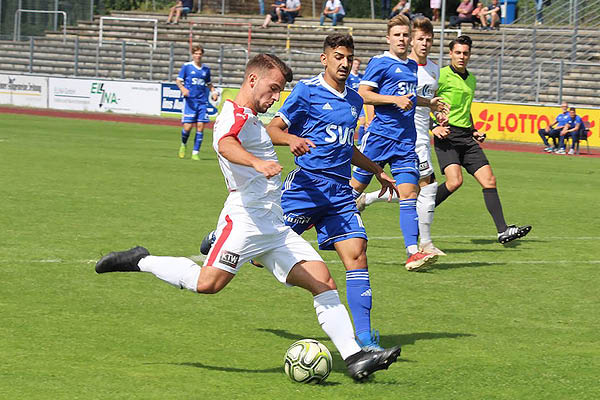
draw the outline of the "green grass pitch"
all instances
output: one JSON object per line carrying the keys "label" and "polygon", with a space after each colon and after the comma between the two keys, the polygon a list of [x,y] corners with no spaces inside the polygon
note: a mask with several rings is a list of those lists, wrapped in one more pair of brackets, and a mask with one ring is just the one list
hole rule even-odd
{"label": "green grass pitch", "polygon": [[[0,313],[0,398],[9,399],[483,399],[600,399],[598,376],[600,369],[600,244],[598,159],[489,151],[508,223],[534,225],[530,236],[505,247],[496,242],[493,223],[485,208],[479,186],[468,175],[462,188],[437,209],[433,229],[435,244],[448,253],[429,273],[408,273],[403,266],[405,256],[398,221],[398,207],[380,202],[362,214],[370,237],[368,253],[374,295],[373,326],[380,331],[383,346],[402,344],[402,358],[387,371],[378,372],[369,383],[356,384],[346,375],[342,360],[318,325],[309,293],[281,286],[267,271],[246,265],[227,288],[213,297],[179,291],[148,274],[94,274],[94,262],[104,253],[142,244],[158,255],[195,256],[203,235],[214,227],[227,192],[207,133],[199,161],[177,159],[179,128],[13,115],[0,115]],[[334,370],[324,386],[306,386],[289,382],[282,371],[284,352],[293,341],[304,337],[320,339],[333,351]],[[334,252],[321,252],[330,267],[345,303],[344,271]],[[287,148],[277,149],[286,174],[294,163]],[[314,230],[304,237],[314,241]]]}

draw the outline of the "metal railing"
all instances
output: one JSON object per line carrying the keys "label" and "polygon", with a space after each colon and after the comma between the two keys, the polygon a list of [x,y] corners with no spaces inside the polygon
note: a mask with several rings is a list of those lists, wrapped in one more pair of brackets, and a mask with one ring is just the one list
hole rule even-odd
{"label": "metal railing", "polygon": [[158,19],[148,18],[139,18],[117,17],[106,17],[104,16],[100,18],[99,29],[99,37],[98,41],[101,48],[102,45],[104,28],[103,30],[105,20],[119,20],[128,21],[149,22],[154,22],[153,39],[153,48],[156,49],[158,36]]}
{"label": "metal railing", "polygon": [[233,26],[247,26],[248,30],[247,37],[247,48],[246,52],[248,56],[251,52],[252,32],[252,23],[227,23],[219,22],[215,23],[199,22],[193,22],[189,21],[189,36],[188,40],[189,42],[189,46],[190,54],[193,46],[193,36],[194,26],[212,25]]}
{"label": "metal railing", "polygon": [[16,41],[20,40],[21,36],[21,14],[24,13],[52,14],[59,14],[63,15],[63,42],[67,41],[66,40],[67,14],[67,13],[63,11],[51,11],[41,10],[21,9],[17,9],[15,12],[13,32],[13,40]]}
{"label": "metal railing", "polygon": [[558,99],[557,104],[562,103],[563,99],[563,95],[565,70],[565,66],[575,66],[598,67],[600,70],[600,63],[593,63],[571,62],[562,60],[558,61],[547,60],[542,62],[538,64],[537,79],[537,87],[535,101],[539,104],[540,97],[540,93],[542,89],[542,72],[544,64],[553,64],[559,66],[558,81]]}

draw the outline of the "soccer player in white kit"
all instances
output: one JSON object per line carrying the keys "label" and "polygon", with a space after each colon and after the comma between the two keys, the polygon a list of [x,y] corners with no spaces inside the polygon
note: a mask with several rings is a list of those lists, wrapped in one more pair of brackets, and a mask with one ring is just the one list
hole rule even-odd
{"label": "soccer player in white kit", "polygon": [[277,100],[286,83],[292,81],[292,71],[275,55],[259,54],[248,63],[243,84],[235,100],[225,104],[215,123],[213,135],[213,147],[218,155],[219,163],[230,193],[219,218],[216,234],[216,241],[202,267],[185,257],[160,257],[150,255],[147,249],[139,246],[126,251],[109,253],[97,262],[96,273],[147,271],[171,285],[199,293],[212,294],[219,292],[233,279],[241,266],[251,259],[258,261],[272,273],[277,280],[289,286],[298,286],[311,291],[318,320],[323,330],[329,336],[347,365],[350,376],[356,380],[363,380],[375,371],[388,368],[400,355],[400,346],[381,351],[365,352],[356,343],[349,314],[340,301],[335,283],[322,259],[312,246],[284,224],[280,202],[281,192],[281,169],[272,142],[257,114],[265,112]]}
{"label": "soccer player in white kit", "polygon": [[[433,219],[437,187],[431,157],[431,144],[429,134],[431,111],[429,107],[417,106],[414,119],[417,133],[416,144],[416,152],[419,158],[420,190],[417,200],[417,212],[419,220],[419,230],[420,250],[428,254],[447,255],[432,244],[431,227]],[[427,57],[431,49],[434,34],[433,26],[428,18],[422,17],[413,20],[412,39],[412,49],[409,57],[418,63],[417,77],[418,81],[417,88],[417,96],[430,99],[434,98],[438,86],[439,66]],[[366,207],[376,202],[389,201],[386,197],[379,197],[379,191],[362,194],[357,200],[357,206],[361,212]],[[434,134],[449,130],[445,125],[434,128]],[[444,117],[440,115],[440,119]]]}

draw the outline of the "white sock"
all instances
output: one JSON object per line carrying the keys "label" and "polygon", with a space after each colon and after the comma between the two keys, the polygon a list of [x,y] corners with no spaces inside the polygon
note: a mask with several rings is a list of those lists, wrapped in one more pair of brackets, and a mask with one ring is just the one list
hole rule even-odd
{"label": "white sock", "polygon": [[199,151],[193,150],[192,152],[192,156],[193,155],[199,154]]}
{"label": "white sock", "polygon": [[138,265],[141,271],[145,272],[149,272],[153,274],[158,278],[172,285],[181,289],[187,289],[196,293],[198,280],[201,268],[196,263],[189,259],[184,257],[148,256],[147,256],[139,261]]}
{"label": "white sock", "polygon": [[[365,205],[368,206],[374,203],[379,202],[387,202],[389,197],[389,193],[385,193],[382,197],[378,197],[379,193],[379,191],[375,191],[373,192],[366,193],[365,201]],[[392,202],[397,202],[398,198],[395,192],[393,192]]]}
{"label": "white sock", "polygon": [[420,244],[432,242],[431,235],[431,225],[433,220],[435,205],[435,200],[437,189],[437,183],[434,182],[421,188],[419,195],[418,195],[416,208],[419,219],[419,226]]}
{"label": "white sock", "polygon": [[314,297],[314,305],[320,325],[324,331],[330,338],[340,353],[343,360],[361,350],[355,340],[353,327],[348,313],[344,305],[341,304],[337,290],[329,290]]}

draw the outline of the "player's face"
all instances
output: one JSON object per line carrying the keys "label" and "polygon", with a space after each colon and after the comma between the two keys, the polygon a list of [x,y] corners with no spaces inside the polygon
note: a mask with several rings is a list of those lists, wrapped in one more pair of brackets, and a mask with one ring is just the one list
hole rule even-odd
{"label": "player's face", "polygon": [[430,52],[432,46],[433,40],[433,36],[431,33],[427,33],[420,30],[415,30],[413,33],[412,43],[412,47],[416,55],[420,57],[427,57]]}
{"label": "player's face", "polygon": [[203,56],[203,52],[200,50],[198,50],[193,53],[192,54],[193,61],[196,65],[200,65]]}
{"label": "player's face", "polygon": [[355,74],[357,74],[359,70],[361,63],[359,60],[354,60],[352,64],[352,72]]}
{"label": "player's face", "polygon": [[568,106],[568,104],[563,102],[561,105],[561,110],[562,108],[563,113],[566,112],[567,112]]}
{"label": "player's face", "polygon": [[344,84],[350,72],[354,56],[353,49],[341,46],[334,49],[330,48],[326,49],[325,53],[321,54],[321,61],[325,68],[325,74],[332,80],[338,83]]}
{"label": "player's face", "polygon": [[571,111],[570,109],[569,114],[571,118],[575,118],[576,114],[576,112],[572,110]]}
{"label": "player's face", "polygon": [[452,50],[450,50],[450,54],[451,64],[456,68],[460,70],[465,69],[468,63],[470,56],[470,49],[468,45],[464,44],[455,44]]}
{"label": "player's face", "polygon": [[387,42],[390,46],[389,50],[394,56],[401,58],[405,58],[407,54],[411,38],[411,34],[409,26],[402,26],[398,25],[391,28],[386,38]]}
{"label": "player's face", "polygon": [[275,68],[263,72],[259,72],[250,75],[250,82],[252,89],[252,94],[254,102],[254,110],[259,113],[265,113],[275,102],[279,100],[280,92],[284,89],[286,81],[282,73],[279,69]]}

